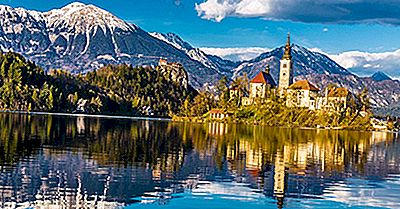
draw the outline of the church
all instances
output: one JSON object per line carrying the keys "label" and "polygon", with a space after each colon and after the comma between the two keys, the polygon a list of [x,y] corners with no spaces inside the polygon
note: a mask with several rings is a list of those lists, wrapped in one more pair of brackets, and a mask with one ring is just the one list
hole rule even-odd
{"label": "church", "polygon": [[286,97],[286,106],[293,107],[306,108],[312,110],[319,110],[323,109],[328,110],[337,110],[341,107],[346,107],[349,99],[349,91],[344,88],[334,88],[326,91],[324,96],[320,96],[320,90],[318,87],[307,80],[301,80],[294,82],[294,73],[292,55],[292,49],[290,37],[289,33],[282,58],[280,62],[279,84],[277,85],[270,73],[270,69],[268,65],[265,71],[260,72],[250,81],[249,96],[242,98],[242,105],[249,105],[265,101],[269,99],[274,95],[282,97]]}

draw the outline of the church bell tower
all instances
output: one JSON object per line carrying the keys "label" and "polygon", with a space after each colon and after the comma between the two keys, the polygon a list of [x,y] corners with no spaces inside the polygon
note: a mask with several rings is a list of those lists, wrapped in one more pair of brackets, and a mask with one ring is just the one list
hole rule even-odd
{"label": "church bell tower", "polygon": [[289,33],[287,38],[287,42],[285,48],[284,54],[280,62],[280,70],[279,85],[279,89],[284,90],[288,88],[292,83],[293,85],[293,65],[291,53],[290,33]]}

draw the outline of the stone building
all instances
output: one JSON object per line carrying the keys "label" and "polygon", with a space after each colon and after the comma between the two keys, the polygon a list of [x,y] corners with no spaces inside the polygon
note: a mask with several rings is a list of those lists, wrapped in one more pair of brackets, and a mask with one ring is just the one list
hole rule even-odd
{"label": "stone building", "polygon": [[261,100],[270,98],[274,93],[275,95],[275,90],[277,86],[273,78],[270,73],[270,69],[268,65],[266,69],[267,70],[259,72],[252,80],[251,79],[250,86],[249,97],[244,97],[242,103],[245,105],[249,105],[254,103],[257,99]]}
{"label": "stone building", "polygon": [[275,89],[277,86],[275,82],[270,73],[270,70],[268,65],[266,69],[266,70],[261,72],[258,74],[251,80],[250,85],[250,97],[253,98],[267,98],[270,96],[271,90]]}
{"label": "stone building", "polygon": [[349,91],[345,88],[343,87],[339,87],[341,88],[334,88],[329,91],[328,96],[328,104],[327,104],[329,108],[337,109],[341,107],[343,108],[347,108],[350,98],[351,100],[351,95]]}
{"label": "stone building", "polygon": [[349,106],[349,102],[351,101],[352,97],[352,95],[349,90],[343,87],[333,87],[333,88],[325,90],[325,95],[318,98],[317,105],[316,109],[322,109],[330,111],[341,111]]}
{"label": "stone building", "polygon": [[259,73],[251,80],[250,85],[249,97],[244,97],[242,100],[242,104],[247,105],[253,104],[257,101],[261,101],[270,98],[272,94],[276,94],[277,89],[281,95],[285,94],[287,89],[293,82],[293,65],[291,53],[290,34],[288,36],[284,54],[280,62],[280,68],[279,87],[271,75],[269,66],[267,66],[266,70]]}
{"label": "stone building", "polygon": [[289,87],[286,91],[287,98],[286,103],[288,107],[297,107],[308,108],[312,110],[313,110],[317,109],[318,93],[320,90],[308,81],[306,80],[302,80],[296,82],[290,86]]}

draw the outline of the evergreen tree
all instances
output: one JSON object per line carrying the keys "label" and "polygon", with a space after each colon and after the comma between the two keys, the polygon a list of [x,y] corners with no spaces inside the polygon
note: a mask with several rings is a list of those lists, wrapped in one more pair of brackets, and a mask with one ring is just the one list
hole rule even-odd
{"label": "evergreen tree", "polygon": [[139,67],[135,68],[128,65],[111,65],[83,75],[74,75],[62,70],[52,70],[48,75],[41,68],[36,66],[31,62],[24,59],[21,55],[14,53],[0,54],[0,109],[7,110],[53,111],[72,112],[76,110],[79,101],[87,101],[89,112],[100,112],[114,114],[125,114],[129,115],[138,114],[140,109],[148,106],[157,116],[166,116],[177,113],[185,100],[192,100],[196,92],[193,88],[184,89],[178,79],[174,80],[161,73],[156,69]]}

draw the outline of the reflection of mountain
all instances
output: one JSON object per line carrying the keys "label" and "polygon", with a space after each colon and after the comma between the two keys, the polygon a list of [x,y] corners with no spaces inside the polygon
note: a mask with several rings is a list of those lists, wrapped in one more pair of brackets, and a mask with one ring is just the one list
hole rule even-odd
{"label": "reflection of mountain", "polygon": [[[124,192],[142,192],[152,188],[144,182],[130,182],[128,177],[135,177],[135,170],[123,169],[118,170],[98,165],[94,160],[88,159],[83,159],[83,156],[74,154],[74,152],[64,152],[56,151],[45,148],[36,157],[32,157],[28,160],[21,161],[10,174],[2,177],[1,194],[0,196],[1,208],[11,208],[14,201],[24,208],[29,208],[34,206],[36,208],[58,208],[62,207],[69,208],[93,208],[100,205],[106,208],[114,208],[122,205],[120,198],[124,197]],[[129,184],[134,183],[139,185],[136,189],[125,187]],[[151,173],[142,169],[143,174],[151,175]]]}
{"label": "reflection of mountain", "polygon": [[[278,199],[278,205],[284,204],[284,197],[317,197],[335,189],[338,183],[350,178],[360,178],[377,180],[386,178],[390,174],[400,174],[400,147],[391,134],[383,133],[307,130],[212,124],[190,124],[143,121],[138,121],[74,117],[34,116],[0,114],[0,164],[3,170],[0,176],[0,207],[5,207],[5,203],[31,203],[26,207],[43,204],[48,205],[58,204],[57,199],[72,207],[88,206],[107,204],[111,207],[139,201],[147,201],[167,204],[174,193],[199,192],[207,192],[211,194],[220,194],[231,193],[229,188],[222,188],[229,185],[242,190],[232,194],[247,198],[252,191],[262,192],[266,196]],[[248,190],[243,189],[243,185],[247,185]],[[231,182],[226,184],[220,182]]]}

